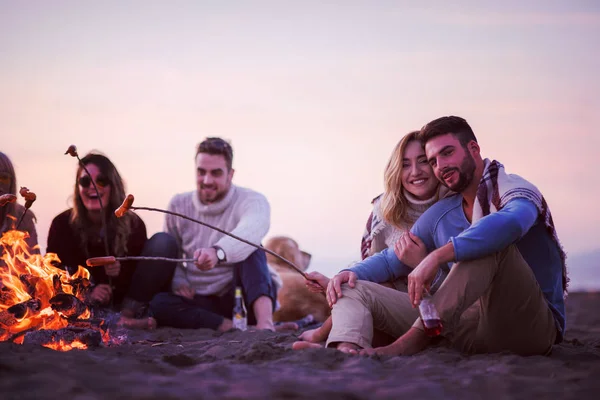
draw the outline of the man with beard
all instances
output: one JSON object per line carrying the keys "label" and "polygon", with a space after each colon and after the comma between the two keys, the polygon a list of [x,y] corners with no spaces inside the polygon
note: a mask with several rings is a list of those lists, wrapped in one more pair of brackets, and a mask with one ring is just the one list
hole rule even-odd
{"label": "man with beard", "polygon": [[[417,307],[428,292],[434,294],[428,299],[436,308],[443,327],[441,334],[454,347],[465,353],[482,353],[508,351],[523,355],[548,354],[554,344],[562,341],[565,329],[565,308],[563,294],[566,290],[565,256],[558,240],[547,204],[536,187],[517,175],[507,174],[499,162],[481,158],[479,146],[471,128],[463,118],[452,116],[432,120],[421,131],[419,137],[424,144],[427,158],[437,178],[457,194],[441,200],[426,211],[412,227],[414,246],[429,254],[413,269],[402,261],[409,260],[407,250],[396,249],[397,260],[386,256],[387,250],[339,273],[331,280],[327,289],[328,300],[332,305],[333,328],[327,344],[350,353],[393,355],[411,355],[425,348],[433,339],[426,335]],[[387,281],[408,274],[408,294],[392,290],[373,283]],[[371,348],[373,327],[398,339],[386,347]],[[445,277],[443,284],[433,293],[432,285]]]}
{"label": "man with beard", "polygon": [[[255,324],[258,329],[274,330],[272,317],[276,294],[276,289],[268,269],[264,252],[212,229],[172,215],[166,215],[165,232],[174,238],[176,247],[163,245],[165,254],[176,254],[184,258],[195,258],[196,262],[178,264],[173,275],[171,287],[172,291],[160,293],[153,298],[150,304],[151,311],[158,324],[180,328],[208,328],[223,331],[233,328],[231,317],[234,304],[234,286],[241,286],[243,298],[248,307],[248,324]],[[231,145],[221,138],[209,137],[199,144],[196,155],[197,190],[176,195],[169,204],[169,210],[200,220],[255,243],[260,243],[268,231],[270,222],[270,206],[263,194],[231,184],[234,173],[232,166],[233,152]]]}

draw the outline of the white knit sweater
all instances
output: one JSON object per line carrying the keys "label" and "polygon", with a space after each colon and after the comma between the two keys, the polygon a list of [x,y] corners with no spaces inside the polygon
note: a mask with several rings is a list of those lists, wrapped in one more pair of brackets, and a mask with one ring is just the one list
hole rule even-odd
{"label": "white knit sweater", "polygon": [[[182,258],[193,258],[195,250],[213,246],[220,246],[226,254],[226,264],[216,266],[208,271],[201,271],[192,263],[178,264],[172,282],[173,288],[183,284],[189,285],[199,295],[221,295],[229,289],[233,279],[233,270],[230,265],[244,260],[256,249],[253,247],[205,226],[171,215],[167,215],[164,230],[176,239],[182,252]],[[259,245],[270,228],[270,207],[266,198],[261,194],[249,189],[232,185],[225,197],[217,203],[205,205],[200,202],[197,191],[178,194],[171,200],[168,209],[213,225]]]}

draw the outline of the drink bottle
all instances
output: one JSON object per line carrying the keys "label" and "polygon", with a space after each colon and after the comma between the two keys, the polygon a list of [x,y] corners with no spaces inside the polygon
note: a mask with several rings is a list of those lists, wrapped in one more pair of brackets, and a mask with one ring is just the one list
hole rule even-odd
{"label": "drink bottle", "polygon": [[235,301],[232,318],[234,328],[244,331],[247,329],[247,313],[242,296],[242,292],[240,287],[236,287],[235,292]]}
{"label": "drink bottle", "polygon": [[433,337],[440,335],[442,331],[443,327],[440,317],[436,308],[432,301],[431,295],[426,291],[419,305],[419,311],[426,335]]}

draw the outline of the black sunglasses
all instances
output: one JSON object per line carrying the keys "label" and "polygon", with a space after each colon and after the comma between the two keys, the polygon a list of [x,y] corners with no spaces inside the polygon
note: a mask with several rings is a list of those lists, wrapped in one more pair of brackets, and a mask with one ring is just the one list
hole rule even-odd
{"label": "black sunglasses", "polygon": [[[95,181],[97,187],[102,188],[103,188],[110,185],[110,181],[105,177],[101,175],[98,175]],[[86,176],[79,178],[78,183],[81,187],[86,188],[88,188],[92,183],[92,181],[90,177],[86,175]]]}

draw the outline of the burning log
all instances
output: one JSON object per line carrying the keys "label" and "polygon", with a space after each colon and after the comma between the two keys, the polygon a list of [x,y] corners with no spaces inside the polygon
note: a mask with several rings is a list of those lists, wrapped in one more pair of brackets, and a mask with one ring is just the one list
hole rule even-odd
{"label": "burning log", "polygon": [[72,318],[76,318],[88,310],[86,304],[74,296],[66,293],[60,293],[51,298],[49,301],[52,309],[59,312],[66,317],[70,319]]}
{"label": "burning log", "polygon": [[56,330],[39,330],[26,333],[24,337],[23,344],[34,344],[48,347],[59,350],[64,350],[60,347],[66,347],[70,345],[68,349],[73,348],[78,348],[99,347],[102,342],[102,334],[96,330],[81,328],[75,328],[69,327]]}
{"label": "burning log", "polygon": [[[8,303],[9,300],[13,298],[14,295],[12,290],[6,286],[2,286],[0,289],[0,304],[4,304]],[[0,286],[2,284],[1,280],[0,282]]]}
{"label": "burning log", "polygon": [[7,310],[3,311],[0,311],[0,326],[9,327],[17,323],[17,318],[15,318],[14,314],[13,314]]}
{"label": "burning log", "polygon": [[78,277],[80,278],[75,278],[68,281],[66,284],[67,285],[71,286],[74,295],[83,295],[91,286],[89,279],[82,277]]}
{"label": "burning log", "polygon": [[57,294],[63,293],[62,284],[59,275],[56,274],[52,276],[52,283],[54,291]]}
{"label": "burning log", "polygon": [[31,299],[24,302],[16,304],[8,308],[7,311],[12,314],[15,318],[20,319],[24,317],[28,311],[35,313],[41,310],[41,301],[38,299]]}
{"label": "burning log", "polygon": [[34,276],[30,274],[22,274],[18,277],[23,284],[24,285],[27,292],[32,298],[35,296],[36,286],[38,282],[40,279],[40,277]]}

